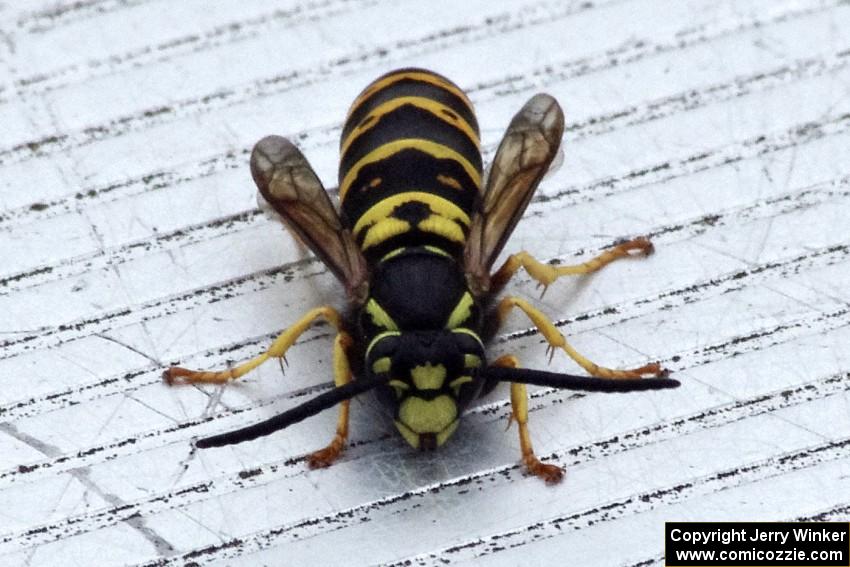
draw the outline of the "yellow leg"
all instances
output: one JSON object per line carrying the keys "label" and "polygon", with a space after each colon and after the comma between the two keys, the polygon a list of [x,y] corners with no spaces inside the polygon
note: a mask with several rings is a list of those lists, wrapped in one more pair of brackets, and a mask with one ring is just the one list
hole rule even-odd
{"label": "yellow leg", "polygon": [[509,281],[520,267],[524,268],[528,274],[540,284],[545,289],[559,277],[567,275],[579,275],[592,273],[617,259],[628,256],[633,253],[648,255],[652,253],[653,247],[648,239],[641,237],[620,244],[604,252],[591,260],[577,265],[555,266],[541,263],[525,251],[510,256],[503,265],[491,278],[491,290],[497,292]]}
{"label": "yellow leg", "polygon": [[[511,383],[511,400],[512,408],[511,421],[515,420],[518,425],[522,460],[529,472],[552,484],[560,482],[564,474],[564,470],[557,465],[542,463],[534,453],[528,429],[528,398],[525,385],[520,383]],[[494,361],[492,366],[509,367],[519,367],[518,360],[514,355],[505,355]]]}
{"label": "yellow leg", "polygon": [[615,370],[597,365],[577,352],[565,339],[552,322],[540,311],[521,298],[509,296],[501,300],[498,306],[498,314],[499,324],[502,324],[513,307],[518,307],[528,316],[550,345],[550,360],[555,348],[560,348],[592,376],[607,379],[640,378],[646,376],[666,376],[666,371],[662,369],[658,363],[651,363],[631,370]]}
{"label": "yellow leg", "polygon": [[179,367],[172,367],[165,371],[164,378],[169,383],[174,383],[178,381],[186,383],[223,383],[241,376],[249,372],[270,358],[282,358],[290,347],[295,343],[299,336],[311,326],[318,318],[322,317],[334,326],[337,330],[341,332],[341,316],[336,310],[328,306],[313,309],[293,325],[282,332],[267,351],[234,368],[222,371],[194,371]]}
{"label": "yellow leg", "polygon": [[[339,457],[345,445],[348,435],[349,413],[350,400],[345,400],[340,403],[340,407],[335,436],[327,447],[313,453],[309,457],[308,463],[311,468],[321,468],[329,466]],[[353,340],[349,334],[342,331],[335,337],[333,362],[335,387],[340,387],[352,381],[352,376],[347,351],[353,344]]]}

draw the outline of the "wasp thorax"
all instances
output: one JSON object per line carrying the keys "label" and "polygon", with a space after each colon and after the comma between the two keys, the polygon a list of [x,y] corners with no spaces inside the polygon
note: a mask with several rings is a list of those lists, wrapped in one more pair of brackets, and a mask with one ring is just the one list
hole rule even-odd
{"label": "wasp thorax", "polygon": [[483,349],[475,335],[457,329],[453,330],[382,333],[375,339],[367,354],[367,364],[373,374],[385,374],[389,379],[386,386],[379,391],[379,398],[393,410],[396,427],[409,444],[416,448],[431,449],[442,445],[457,428],[460,414],[481,389],[481,383],[476,374],[483,361]]}

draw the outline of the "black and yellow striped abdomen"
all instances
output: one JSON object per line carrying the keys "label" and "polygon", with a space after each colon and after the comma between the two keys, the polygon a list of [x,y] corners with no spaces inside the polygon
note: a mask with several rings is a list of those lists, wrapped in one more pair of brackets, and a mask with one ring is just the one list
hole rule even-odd
{"label": "black and yellow striped abdomen", "polygon": [[478,126],[471,104],[463,92],[449,80],[433,72],[417,69],[402,69],[382,76],[367,87],[353,103],[342,132],[339,183],[343,220],[353,231],[361,248],[369,259],[373,260],[404,246],[432,246],[455,256],[461,251],[468,232],[471,214],[480,197],[482,168]]}

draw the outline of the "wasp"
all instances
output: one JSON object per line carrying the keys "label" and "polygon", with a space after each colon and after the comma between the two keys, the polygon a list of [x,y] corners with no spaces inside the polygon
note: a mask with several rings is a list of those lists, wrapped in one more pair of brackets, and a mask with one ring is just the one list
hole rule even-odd
{"label": "wasp", "polygon": [[[310,467],[326,467],[340,456],[349,434],[349,399],[372,390],[391,415],[398,432],[415,449],[433,449],[444,444],[456,430],[465,407],[500,382],[510,383],[511,421],[517,422],[522,461],[529,472],[549,482],[559,482],[564,471],[556,465],[542,462],[535,456],[529,432],[526,384],[590,391],[635,391],[679,386],[657,362],[622,371],[599,366],[575,350],[545,314],[521,297],[498,295],[521,267],[545,289],[561,276],[589,274],[622,257],[651,254],[653,245],[644,237],[623,242],[582,264],[556,266],[541,262],[525,251],[513,254],[494,272],[494,264],[559,149],[565,118],[557,101],[546,93],[533,96],[512,119],[484,179],[478,122],[469,98],[455,83],[432,71],[409,68],[386,73],[367,86],[351,105],[341,133],[339,176],[339,212],[301,150],[282,136],[267,136],[255,144],[250,159],[250,171],[262,197],[343,284],[351,308],[344,314],[329,306],[314,308],[280,334],[263,354],[227,370],[207,372],[171,367],[164,373],[168,382],[223,383],[240,377],[271,358],[281,359],[306,329],[322,319],[334,328],[333,355],[334,389],[259,424],[196,441],[198,448],[215,447],[255,439],[291,425],[332,406],[340,405],[336,431],[329,445],[308,457]],[[529,318],[553,350],[561,349],[590,375],[585,377],[521,368],[516,357],[507,354],[488,363],[484,347],[510,313],[517,309]]]}

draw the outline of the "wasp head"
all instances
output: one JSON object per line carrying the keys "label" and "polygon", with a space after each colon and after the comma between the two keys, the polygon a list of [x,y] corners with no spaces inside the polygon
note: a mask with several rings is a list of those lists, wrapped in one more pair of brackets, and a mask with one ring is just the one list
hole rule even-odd
{"label": "wasp head", "polygon": [[378,391],[379,399],[393,411],[395,426],[412,447],[422,449],[433,449],[443,444],[457,428],[460,414],[480,392],[482,383],[477,374],[484,360],[483,347],[475,334],[456,329],[455,330],[388,332],[381,333],[372,342],[366,356],[367,371],[373,375],[385,376],[388,380]]}

